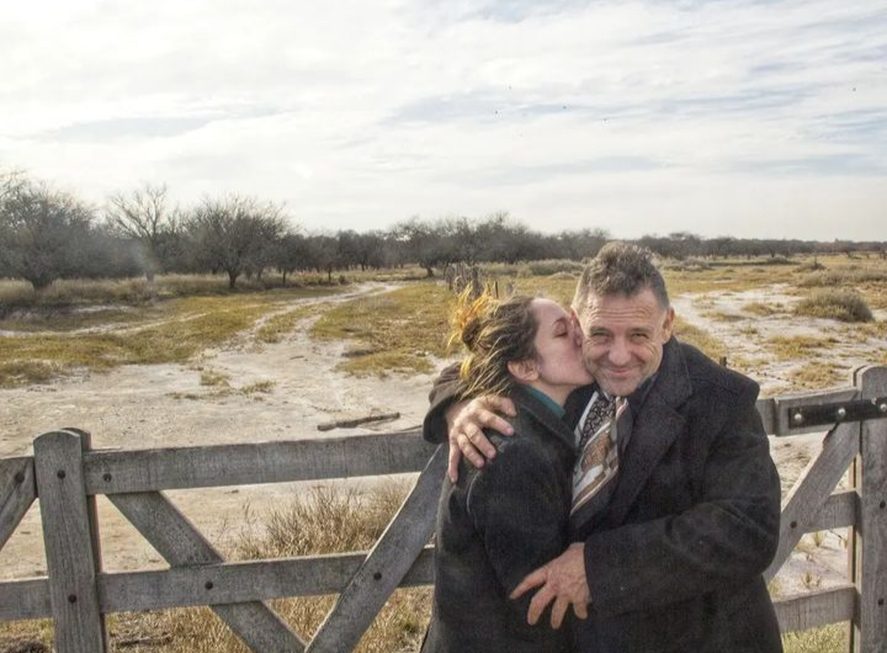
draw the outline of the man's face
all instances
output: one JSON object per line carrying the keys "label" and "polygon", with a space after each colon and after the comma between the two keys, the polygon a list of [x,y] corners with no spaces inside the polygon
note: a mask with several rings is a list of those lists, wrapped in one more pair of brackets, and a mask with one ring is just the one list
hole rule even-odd
{"label": "man's face", "polygon": [[631,296],[619,294],[601,296],[591,295],[587,306],[580,315],[573,314],[578,320],[583,338],[582,347],[585,364],[601,388],[610,395],[628,396],[644,381],[657,371],[662,360],[663,346],[671,336],[674,317],[674,309],[661,307],[651,289],[647,288]]}

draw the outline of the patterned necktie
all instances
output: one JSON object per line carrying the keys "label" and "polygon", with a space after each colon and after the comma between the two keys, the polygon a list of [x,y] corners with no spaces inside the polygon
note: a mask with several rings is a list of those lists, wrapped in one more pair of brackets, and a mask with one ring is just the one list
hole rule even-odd
{"label": "patterned necktie", "polygon": [[578,451],[582,451],[591,436],[595,434],[607,420],[611,419],[616,399],[607,397],[598,391],[597,398],[589,409],[587,416],[582,426],[580,438],[578,444]]}
{"label": "patterned necktie", "polygon": [[616,477],[618,469],[618,449],[616,441],[617,435],[615,425],[626,404],[624,398],[607,398],[601,393],[589,410],[581,430],[573,479],[573,512],[592,501],[592,512],[596,513],[605,505],[613,486],[609,481]]}

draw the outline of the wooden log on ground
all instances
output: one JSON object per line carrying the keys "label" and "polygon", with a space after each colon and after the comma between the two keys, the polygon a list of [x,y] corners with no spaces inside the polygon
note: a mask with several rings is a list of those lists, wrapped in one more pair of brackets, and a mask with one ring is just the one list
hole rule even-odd
{"label": "wooden log on ground", "polygon": [[393,412],[391,413],[385,413],[369,415],[360,417],[343,419],[322,423],[317,425],[317,431],[327,431],[339,428],[353,428],[363,424],[391,420],[400,418],[400,412]]}

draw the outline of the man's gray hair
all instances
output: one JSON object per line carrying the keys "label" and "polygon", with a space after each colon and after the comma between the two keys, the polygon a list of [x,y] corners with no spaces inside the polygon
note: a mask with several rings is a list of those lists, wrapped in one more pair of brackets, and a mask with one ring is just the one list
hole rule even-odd
{"label": "man's gray hair", "polygon": [[654,263],[652,252],[646,248],[624,242],[611,242],[606,244],[584,269],[576,289],[572,304],[575,311],[580,315],[586,309],[591,293],[599,297],[617,294],[629,297],[649,288],[663,309],[670,305],[664,279]]}

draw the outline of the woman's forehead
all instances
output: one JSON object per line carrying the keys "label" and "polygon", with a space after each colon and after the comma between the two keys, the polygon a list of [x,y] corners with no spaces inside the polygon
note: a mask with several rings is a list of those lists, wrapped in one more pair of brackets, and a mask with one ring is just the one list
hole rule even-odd
{"label": "woman's forehead", "polygon": [[546,298],[534,298],[531,304],[531,308],[538,321],[553,322],[568,318],[568,312],[556,302]]}

